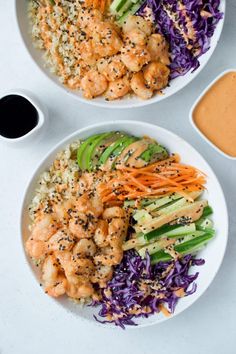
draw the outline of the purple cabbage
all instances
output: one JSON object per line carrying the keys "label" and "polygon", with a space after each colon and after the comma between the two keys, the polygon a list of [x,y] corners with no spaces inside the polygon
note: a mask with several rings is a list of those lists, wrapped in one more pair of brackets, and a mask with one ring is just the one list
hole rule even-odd
{"label": "purple cabbage", "polygon": [[125,325],[136,325],[132,318],[139,317],[147,317],[160,311],[159,305],[164,304],[173,314],[179,298],[176,292],[179,289],[183,289],[186,296],[193,294],[196,290],[197,286],[195,281],[198,276],[198,272],[190,276],[189,270],[192,265],[201,265],[205,263],[203,259],[196,259],[191,255],[187,255],[176,261],[160,262],[155,265],[151,265],[150,256],[147,254],[145,259],[142,259],[134,250],[125,252],[122,262],[115,268],[112,280],[108,282],[107,287],[101,290],[101,300],[92,304],[93,306],[100,305],[99,317],[105,318],[105,321],[94,316],[96,320],[102,323],[113,323],[125,329]]}
{"label": "purple cabbage", "polygon": [[192,72],[200,66],[198,58],[210,48],[210,39],[213,35],[217,24],[223,16],[219,9],[220,0],[146,0],[138,11],[137,14],[145,16],[147,8],[151,10],[155,20],[157,31],[165,37],[170,46],[171,58],[171,63],[170,67],[171,71],[171,79],[185,74],[192,69]]}

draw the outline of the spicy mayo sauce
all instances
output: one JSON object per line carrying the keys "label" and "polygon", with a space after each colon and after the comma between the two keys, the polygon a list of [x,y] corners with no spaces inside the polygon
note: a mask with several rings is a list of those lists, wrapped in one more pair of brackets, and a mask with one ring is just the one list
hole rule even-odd
{"label": "spicy mayo sauce", "polygon": [[216,82],[205,94],[198,103],[193,112],[193,121],[201,132],[216,146],[225,153],[233,157],[236,157],[236,72],[232,71],[227,73]]}

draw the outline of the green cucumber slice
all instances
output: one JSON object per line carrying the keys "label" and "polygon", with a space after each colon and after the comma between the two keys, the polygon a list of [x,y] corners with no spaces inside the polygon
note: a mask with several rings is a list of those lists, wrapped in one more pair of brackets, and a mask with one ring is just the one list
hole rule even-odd
{"label": "green cucumber slice", "polygon": [[[214,236],[214,235],[207,233],[204,234],[204,235],[194,238],[188,241],[182,243],[174,247],[175,251],[182,255],[191,254],[196,252],[203,248],[205,244],[209,242]],[[167,261],[172,259],[171,255],[167,253],[163,250],[161,250],[150,256],[152,265],[161,261]]]}

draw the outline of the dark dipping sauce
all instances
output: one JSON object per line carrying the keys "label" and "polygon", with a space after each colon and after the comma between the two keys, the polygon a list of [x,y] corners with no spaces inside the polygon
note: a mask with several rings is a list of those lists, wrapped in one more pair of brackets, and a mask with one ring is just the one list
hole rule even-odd
{"label": "dark dipping sauce", "polygon": [[38,113],[34,105],[25,98],[19,95],[9,95],[0,99],[0,134],[4,137],[12,139],[21,137],[25,135],[35,128],[38,123]]}

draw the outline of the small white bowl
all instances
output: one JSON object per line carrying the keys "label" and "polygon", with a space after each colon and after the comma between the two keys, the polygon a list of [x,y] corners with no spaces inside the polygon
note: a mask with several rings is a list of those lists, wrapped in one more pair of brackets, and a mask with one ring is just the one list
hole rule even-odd
{"label": "small white bowl", "polygon": [[[198,254],[198,258],[203,258],[206,262],[203,266],[199,267],[195,266],[191,268],[190,273],[199,272],[199,276],[196,282],[198,287],[196,292],[192,295],[181,299],[178,303],[174,314],[169,317],[165,317],[162,313],[145,318],[139,318],[135,320],[139,328],[160,323],[174,317],[192,305],[207,289],[213,280],[222,262],[227,244],[228,232],[228,216],[227,209],[223,192],[217,178],[211,168],[200,154],[190,145],[180,137],[167,130],[157,126],[143,122],[119,120],[121,121],[110,121],[92,125],[77,131],[67,137],[61,141],[46,155],[30,178],[29,183],[26,189],[21,209],[21,229],[23,252],[25,253],[24,244],[30,233],[28,227],[30,221],[28,213],[28,208],[38,184],[37,183],[40,175],[49,168],[58,152],[64,149],[66,145],[78,139],[83,139],[91,135],[107,131],[122,131],[137,136],[147,135],[155,139],[168,148],[169,151],[179,153],[183,162],[184,163],[193,165],[206,173],[208,177],[204,197],[208,199],[209,203],[214,209],[214,213],[212,217],[217,236],[202,250]],[[65,308],[64,317],[66,322],[68,318],[66,312],[72,313],[80,319],[89,321],[89,323],[107,327],[114,328],[114,324],[101,325],[93,319],[93,314],[98,315],[98,308],[88,307],[82,307],[68,298],[64,297],[54,299],[47,297],[47,306],[50,306],[52,301]],[[32,264],[29,257],[25,254],[26,258],[29,268],[39,283],[40,281],[38,268]],[[46,296],[39,286],[38,296]],[[127,329],[137,327],[127,326]],[[42,312],[48,309],[42,308]]]}
{"label": "small white bowl", "polygon": [[[33,93],[24,89],[13,89],[11,90],[3,93],[0,98],[7,97],[5,96],[12,95],[18,95],[25,98],[34,106],[37,111],[38,115],[38,122],[36,126],[26,134],[18,138],[8,138],[1,135],[0,136],[0,140],[13,146],[14,145],[22,147],[38,140],[42,135],[46,127],[47,117],[48,116],[47,112],[47,108],[39,101],[37,97],[35,97]],[[19,119],[24,119],[23,117],[19,117]]]}
{"label": "small white bowl", "polygon": [[227,69],[220,74],[211,82],[197,99],[194,103],[190,111],[189,117],[191,123],[194,128],[202,138],[218,152],[223,156],[231,160],[236,160],[236,157],[231,156],[222,151],[222,150],[215,145],[212,141],[207,138],[197,126],[194,121],[193,117],[193,113],[198,104],[203,97],[211,88],[216,82],[226,74],[230,72],[236,72],[236,69]]}

